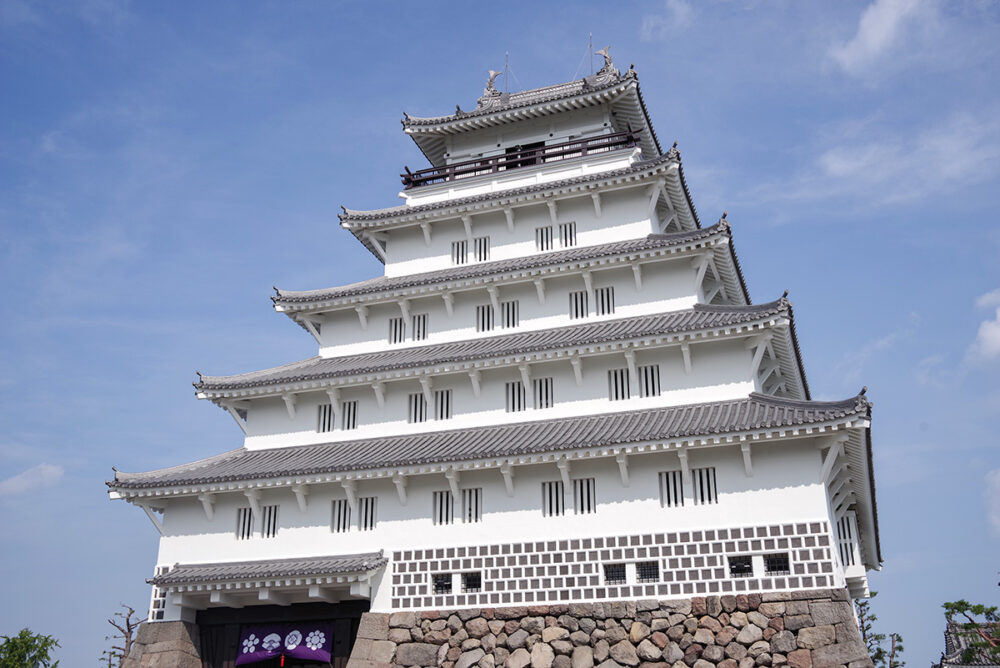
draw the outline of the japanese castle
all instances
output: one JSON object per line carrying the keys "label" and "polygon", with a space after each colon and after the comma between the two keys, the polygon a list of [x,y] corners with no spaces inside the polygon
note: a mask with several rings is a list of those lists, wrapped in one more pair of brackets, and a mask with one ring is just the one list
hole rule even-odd
{"label": "japanese castle", "polygon": [[339,224],[384,265],[384,275],[343,286],[303,291],[276,290],[273,307],[316,340],[316,357],[232,376],[199,376],[195,393],[228,413],[245,436],[244,447],[167,469],[114,475],[109,494],[144,509],[160,535],[158,557],[151,570],[150,622],[184,622],[200,631],[201,652],[264,650],[240,628],[298,625],[297,647],[324,651],[324,660],[347,656],[362,614],[669,599],[826,589],[867,596],[867,571],[881,565],[870,434],[871,406],[864,393],[838,401],[812,400],[787,293],[752,302],[725,213],[714,225],[703,224],[694,207],[676,144],[664,150],[652,126],[634,68],[621,72],[603,50],[604,68],[580,80],[511,94],[498,91],[495,71],[474,109],[429,119],[404,115],[403,128],[431,166],[402,174],[401,205],[375,210],[343,209]]}

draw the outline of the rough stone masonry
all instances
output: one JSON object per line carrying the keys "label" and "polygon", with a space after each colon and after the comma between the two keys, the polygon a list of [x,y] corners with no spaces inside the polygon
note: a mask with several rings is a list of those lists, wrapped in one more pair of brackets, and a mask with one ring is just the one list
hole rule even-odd
{"label": "rough stone masonry", "polygon": [[863,644],[846,591],[835,589],[793,592],[700,597],[666,601],[653,600],[560,605],[365,614],[347,668],[687,668],[754,668],[759,666],[797,668],[872,668],[872,663]]}

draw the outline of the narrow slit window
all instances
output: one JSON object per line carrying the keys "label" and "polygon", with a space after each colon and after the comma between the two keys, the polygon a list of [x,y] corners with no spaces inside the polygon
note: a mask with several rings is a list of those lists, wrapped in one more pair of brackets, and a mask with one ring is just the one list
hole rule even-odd
{"label": "narrow slit window", "polygon": [[608,388],[609,399],[612,401],[626,400],[630,398],[630,379],[629,368],[624,368],[612,369],[608,371]]}
{"label": "narrow slit window", "polygon": [[649,583],[658,582],[660,578],[660,574],[658,562],[654,561],[648,561],[646,562],[640,562],[636,563],[636,578],[638,583]]}
{"label": "narrow slit window", "polygon": [[716,471],[715,467],[691,469],[691,475],[693,484],[694,500],[694,505],[705,505],[718,503],[716,479]]}
{"label": "narrow slit window", "polygon": [[565,506],[563,481],[557,481],[542,482],[542,504],[543,516],[549,517],[556,516],[561,516],[565,514]]}
{"label": "narrow slit window", "polygon": [[596,495],[596,483],[595,478],[578,478],[573,480],[574,502],[574,510],[576,514],[590,514],[595,513],[597,508]]}
{"label": "narrow slit window", "polygon": [[358,530],[365,531],[375,529],[377,521],[377,497],[362,497],[357,499],[358,511]]}
{"label": "narrow slit window", "polygon": [[465,265],[468,261],[468,243],[465,239],[461,241],[456,241],[451,243],[451,257],[453,265]]}
{"label": "narrow slit window", "polygon": [[432,575],[432,586],[434,594],[452,594],[452,583],[453,577],[451,573],[438,573]]}
{"label": "narrow slit window", "polygon": [[587,291],[573,291],[569,293],[569,306],[570,318],[575,319],[586,318],[589,313],[589,300]]}
{"label": "narrow slit window", "polygon": [[247,540],[253,538],[254,520],[251,507],[242,507],[237,509],[236,534],[237,540]]}
{"label": "narrow slit window", "polygon": [[543,226],[535,229],[536,239],[536,249],[541,252],[545,251],[549,251],[553,249],[553,230],[552,226]]}
{"label": "narrow slit window", "polygon": [[465,523],[479,523],[482,519],[482,488],[467,488],[462,490],[462,521]]}
{"label": "narrow slit window", "polygon": [[501,302],[501,326],[506,329],[514,328],[519,326],[519,300],[512,300],[510,301]]}
{"label": "narrow slit window", "polygon": [[494,310],[491,304],[487,304],[485,305],[478,305],[476,308],[476,328],[477,332],[490,331],[494,328]]}
{"label": "narrow slit window", "polygon": [[567,222],[559,224],[559,232],[561,247],[564,248],[569,248],[577,245],[576,222]]}
{"label": "narrow slit window", "polygon": [[427,403],[423,393],[413,393],[408,396],[408,423],[420,423],[427,421]]}
{"label": "narrow slit window", "polygon": [[358,402],[357,400],[351,400],[349,401],[343,401],[341,407],[341,428],[344,430],[354,430],[357,426]]}
{"label": "narrow slit window", "polygon": [[454,523],[454,500],[450,491],[434,491],[432,497],[432,520],[434,525],[449,525]]}
{"label": "narrow slit window", "polygon": [[554,379],[551,377],[533,379],[533,400],[535,409],[542,409],[551,408],[554,404],[554,395],[553,391],[554,385]]}
{"label": "narrow slit window", "polygon": [[525,388],[521,381],[513,381],[505,384],[506,412],[520,412],[526,410]]}
{"label": "narrow slit window", "polygon": [[596,315],[601,316],[615,314],[615,309],[614,286],[599,288],[595,290],[596,310]]}
{"label": "narrow slit window", "polygon": [[318,417],[317,432],[329,432],[334,430],[334,413],[332,404],[321,404],[318,408]]}
{"label": "narrow slit window", "polygon": [[486,236],[487,237],[478,237],[473,240],[474,242],[475,260],[478,262],[484,262],[490,260],[490,237]]}
{"label": "narrow slit window", "polygon": [[604,564],[604,579],[606,585],[622,585],[626,584],[626,565],[623,563],[619,563],[615,564]]}
{"label": "narrow slit window", "polygon": [[748,578],[753,576],[752,556],[748,555],[740,555],[738,556],[730,556],[728,559],[729,573],[731,578]]}
{"label": "narrow slit window", "polygon": [[453,415],[452,389],[438,390],[434,392],[434,420],[444,420],[451,419]]}
{"label": "narrow slit window", "polygon": [[335,533],[344,533],[349,532],[351,524],[351,509],[347,499],[334,499],[332,503],[331,531]]}
{"label": "narrow slit window", "polygon": [[405,322],[402,317],[397,317],[389,319],[389,332],[388,341],[391,345],[405,342],[406,331]]}
{"label": "narrow slit window", "polygon": [[790,568],[789,555],[786,553],[778,553],[774,554],[767,554],[763,556],[765,575],[772,576],[782,576],[791,574]]}
{"label": "narrow slit window", "polygon": [[427,339],[428,333],[428,314],[418,314],[412,316],[412,339],[415,341]]}
{"label": "narrow slit window", "polygon": [[262,517],[261,538],[273,538],[277,536],[278,530],[278,515],[279,505],[270,505],[262,507]]}
{"label": "narrow slit window", "polygon": [[659,396],[661,392],[660,372],[660,368],[658,364],[638,366],[639,386],[640,397],[652,397]]}
{"label": "narrow slit window", "polygon": [[678,470],[676,471],[663,471],[659,473],[659,482],[661,507],[681,507],[684,505],[682,472]]}
{"label": "narrow slit window", "polygon": [[462,573],[462,589],[463,593],[473,593],[480,592],[482,588],[482,574],[479,572]]}

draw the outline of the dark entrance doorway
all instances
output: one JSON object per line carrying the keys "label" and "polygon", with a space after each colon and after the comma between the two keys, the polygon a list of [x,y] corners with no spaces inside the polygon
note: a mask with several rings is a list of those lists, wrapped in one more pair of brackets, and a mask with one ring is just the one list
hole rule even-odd
{"label": "dark entrance doorway", "polygon": [[[287,606],[258,606],[239,609],[217,608],[198,611],[196,620],[200,636],[200,645],[203,668],[234,668],[239,649],[240,627],[245,624],[277,624],[293,622],[316,621],[333,622],[334,633],[332,650],[333,658],[331,665],[335,668],[345,668],[355,639],[362,614],[370,609],[370,601],[349,601],[335,604],[321,603],[306,603]],[[327,665],[286,658],[284,668],[312,668]],[[262,668],[278,668],[281,659],[272,659],[250,665]]]}

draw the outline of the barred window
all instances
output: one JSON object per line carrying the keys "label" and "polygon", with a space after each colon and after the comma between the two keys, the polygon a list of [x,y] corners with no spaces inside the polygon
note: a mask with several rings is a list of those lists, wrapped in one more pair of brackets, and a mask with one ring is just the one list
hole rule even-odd
{"label": "barred window", "polygon": [[362,497],[358,499],[358,510],[359,514],[358,521],[358,529],[362,531],[368,530],[372,530],[376,527],[377,519],[377,497],[372,496],[370,497]]}
{"label": "barred window", "polygon": [[412,316],[412,338],[414,341],[426,339],[428,334],[428,314],[418,314]]}
{"label": "barred window", "polygon": [[542,482],[542,504],[543,516],[561,516],[565,514],[564,490],[563,483],[560,479],[559,481]]}
{"label": "barred window", "polygon": [[451,573],[437,573],[432,575],[432,586],[434,594],[452,594],[452,583],[453,577]]}
{"label": "barred window", "polygon": [[434,396],[434,420],[442,420],[451,419],[453,415],[452,408],[452,389],[436,390]]}
{"label": "barred window", "polygon": [[533,400],[535,409],[540,409],[551,408],[554,404],[554,395],[553,391],[554,385],[554,380],[551,376],[544,378],[537,378],[533,379]]}
{"label": "barred window", "polygon": [[604,564],[604,577],[606,585],[622,585],[626,584],[626,565],[623,563],[619,563],[615,564]]}
{"label": "barred window", "polygon": [[510,301],[501,302],[501,325],[504,329],[518,327],[519,323],[519,300],[512,300]]}
{"label": "barred window", "polygon": [[505,383],[506,412],[520,412],[526,410],[525,388],[521,381],[514,381]]}
{"label": "barred window", "polygon": [[608,371],[608,384],[609,400],[614,401],[625,400],[630,398],[630,377],[629,370],[626,366],[625,368],[612,369]]}
{"label": "barred window", "polygon": [[654,561],[649,561],[645,562],[638,562],[636,565],[636,578],[638,583],[650,583],[659,581],[660,575],[658,562]]}
{"label": "barred window", "polygon": [[423,393],[413,393],[408,396],[408,423],[420,423],[427,421],[427,403]]}
{"label": "barred window", "polygon": [[473,240],[474,244],[475,258],[477,262],[484,262],[490,260],[490,237],[486,236],[487,237],[478,237]]}
{"label": "barred window", "polygon": [[681,471],[677,470],[675,471],[664,471],[659,473],[659,477],[660,499],[662,507],[681,507],[684,505],[683,490],[683,477]]}
{"label": "barred window", "polygon": [[318,417],[317,432],[329,432],[334,430],[334,414],[332,404],[321,404],[318,408]]}
{"label": "barred window", "polygon": [[341,428],[344,430],[351,430],[357,427],[358,400],[351,400],[349,401],[343,401],[341,407]]}
{"label": "barred window", "polygon": [[274,538],[278,532],[278,505],[269,505],[261,507],[263,519],[261,533],[261,538]]}
{"label": "barred window", "polygon": [[639,366],[637,370],[639,382],[639,391],[640,397],[652,397],[659,396],[661,392],[660,372],[660,368],[658,364]]}
{"label": "barred window", "polygon": [[752,556],[748,555],[740,555],[738,556],[732,556],[728,557],[729,573],[731,578],[748,578],[753,576]]}
{"label": "barred window", "polygon": [[482,517],[482,488],[467,488],[462,490],[462,521],[465,523],[477,523],[481,521]]}
{"label": "barred window", "polygon": [[389,331],[388,342],[391,344],[396,344],[404,342],[406,334],[405,322],[402,317],[397,317],[389,319]]}
{"label": "barred window", "polygon": [[480,592],[482,588],[482,574],[479,572],[462,573],[462,589],[463,593],[473,593]]}
{"label": "barred window", "polygon": [[599,288],[595,290],[596,310],[596,315],[600,316],[614,314],[615,310],[614,287],[609,285],[608,287]]}
{"label": "barred window", "polygon": [[578,478],[573,480],[574,502],[574,510],[576,514],[588,514],[595,513],[597,508],[596,495],[596,485],[595,478]]}
{"label": "barred window", "polygon": [[589,311],[589,300],[587,291],[574,291],[569,293],[569,311],[571,319],[587,318]]}
{"label": "barred window", "polygon": [[572,247],[577,245],[576,224],[575,222],[568,222],[559,224],[559,231],[561,246],[564,248]]}
{"label": "barred window", "polygon": [[453,265],[462,265],[468,263],[468,243],[465,239],[461,241],[456,241],[451,243],[451,257]]}
{"label": "barred window", "polygon": [[254,519],[251,507],[242,507],[237,509],[236,534],[237,540],[247,540],[253,537],[254,525]]}
{"label": "barred window", "polygon": [[[153,586],[152,590],[149,617],[150,621],[158,621],[163,620],[167,593],[167,589]],[[170,566],[159,566],[155,568],[154,575],[157,576],[163,575],[169,572]]]}
{"label": "barred window", "polygon": [[718,503],[716,480],[716,471],[715,467],[691,469],[691,475],[693,484],[694,498],[694,505],[700,505],[713,504]]}
{"label": "barred window", "polygon": [[487,304],[485,305],[478,305],[476,308],[476,328],[477,332],[490,331],[494,328],[494,310],[492,305]]}
{"label": "barred window", "polygon": [[344,533],[350,531],[351,519],[351,510],[350,505],[346,499],[334,499],[332,503],[331,531],[335,533]]}
{"label": "barred window", "polygon": [[543,226],[535,229],[536,241],[536,249],[539,251],[550,251],[553,247],[553,229],[551,225],[549,226]]}
{"label": "barred window", "polygon": [[435,491],[432,495],[432,520],[434,525],[451,525],[454,521],[454,500],[450,491]]}
{"label": "barred window", "polygon": [[776,554],[767,554],[763,556],[765,575],[776,576],[791,575],[789,557],[788,553],[778,553]]}

